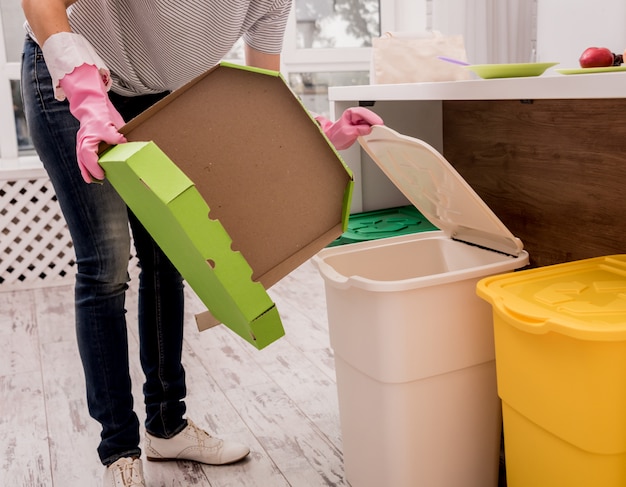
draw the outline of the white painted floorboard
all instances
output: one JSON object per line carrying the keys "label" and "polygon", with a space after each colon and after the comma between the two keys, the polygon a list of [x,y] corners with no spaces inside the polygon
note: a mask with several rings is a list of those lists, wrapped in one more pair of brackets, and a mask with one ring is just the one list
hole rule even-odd
{"label": "white painted floorboard", "polygon": [[[313,265],[309,261],[269,290],[281,314],[287,335],[260,352],[223,326],[198,333],[193,315],[205,309],[192,291],[187,289],[186,333],[184,355],[188,387],[188,417],[217,435],[250,444],[252,452],[246,461],[230,466],[214,467],[184,462],[159,463],[143,462],[148,486],[273,487],[291,486],[298,487],[349,486],[344,477],[333,355],[329,345],[323,282]],[[72,286],[0,292],[0,447],[0,486],[23,487],[99,487],[103,469],[96,453],[100,427],[88,416],[82,371],[77,350],[74,331],[73,291]],[[134,382],[137,411],[143,421],[141,387],[143,379],[139,364],[136,330],[136,280],[132,280],[127,300],[132,378]]]}

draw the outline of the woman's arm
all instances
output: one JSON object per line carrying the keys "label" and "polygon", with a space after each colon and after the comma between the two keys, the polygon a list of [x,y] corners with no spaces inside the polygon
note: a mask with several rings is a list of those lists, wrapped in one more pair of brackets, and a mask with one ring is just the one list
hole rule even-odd
{"label": "woman's arm", "polygon": [[61,101],[67,98],[70,112],[80,123],[80,128],[77,134],[77,161],[83,178],[86,182],[101,181],[106,176],[98,163],[98,151],[101,141],[113,145],[127,141],[118,131],[124,124],[124,120],[110,102],[107,91],[111,84],[110,74],[104,62],[85,38],[71,31],[66,8],[77,0],[22,0],[22,7],[28,23],[42,50],[51,78],[56,98]]}
{"label": "woman's arm", "polygon": [[280,54],[268,54],[254,49],[246,44],[244,49],[245,55],[246,65],[254,67],[276,71],[280,71]]}
{"label": "woman's arm", "polygon": [[66,9],[77,0],[22,0],[22,8],[26,18],[39,44],[43,45],[48,38],[52,35],[61,32],[70,32],[71,30],[68,19]]}

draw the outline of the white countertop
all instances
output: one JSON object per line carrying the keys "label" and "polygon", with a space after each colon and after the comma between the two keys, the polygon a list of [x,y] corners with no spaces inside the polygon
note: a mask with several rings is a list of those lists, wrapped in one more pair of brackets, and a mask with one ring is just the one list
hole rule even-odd
{"label": "white countertop", "polygon": [[463,81],[417,83],[386,85],[372,85],[329,87],[329,98],[330,102],[341,101],[430,100],[483,100],[514,99],[576,99],[599,98],[626,98],[626,72],[614,72],[610,73],[600,73],[565,75],[547,73],[538,77],[495,79],[479,79]]}

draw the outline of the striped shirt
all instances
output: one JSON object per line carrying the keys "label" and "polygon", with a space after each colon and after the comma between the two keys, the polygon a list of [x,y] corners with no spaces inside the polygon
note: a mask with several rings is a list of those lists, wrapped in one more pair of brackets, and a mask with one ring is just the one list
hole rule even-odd
{"label": "striped shirt", "polygon": [[125,95],[155,93],[176,89],[220,62],[242,36],[245,43],[254,49],[269,54],[277,54],[281,51],[285,27],[292,0],[79,0],[68,9],[68,14],[73,31],[82,35],[91,43],[110,69],[113,82],[112,91]]}

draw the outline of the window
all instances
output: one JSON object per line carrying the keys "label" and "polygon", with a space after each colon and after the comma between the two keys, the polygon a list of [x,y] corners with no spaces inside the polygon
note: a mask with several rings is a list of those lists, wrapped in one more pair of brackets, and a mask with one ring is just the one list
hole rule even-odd
{"label": "window", "polygon": [[288,79],[288,83],[301,100],[307,109],[318,114],[329,117],[328,87],[333,86],[343,86],[367,84],[369,77],[369,72],[357,71],[351,72],[337,71],[335,72],[319,72],[297,73],[290,73]]}
{"label": "window", "polygon": [[25,33],[23,28],[24,18],[19,2],[12,0],[0,0],[0,69],[3,74],[0,86],[0,126],[4,127],[0,134],[0,158],[4,159],[17,160],[18,156],[29,154],[29,149],[32,148],[25,125],[19,88],[19,68],[21,57],[22,45]]}
{"label": "window", "polygon": [[367,47],[371,46],[371,38],[380,35],[380,5],[379,0],[295,0],[296,40],[296,47],[300,49],[305,48],[328,48]]}
{"label": "window", "polygon": [[34,150],[28,131],[21,98],[20,89],[20,84],[18,80],[10,80],[11,89],[11,93],[13,105],[13,109],[18,150],[21,152],[31,152]]}
{"label": "window", "polygon": [[21,9],[20,2],[15,0],[0,0],[0,14],[2,21],[2,28],[4,35],[4,40],[6,61],[12,63],[16,63],[20,62],[24,35],[23,25],[25,20]]}
{"label": "window", "polygon": [[304,104],[308,109],[317,113],[328,115],[329,105],[327,93],[329,86],[369,84],[369,71],[371,39],[380,35],[382,29],[391,29],[392,25],[383,23],[385,18],[393,19],[393,4],[404,0],[294,0],[283,51],[283,71],[291,87],[301,98]]}

